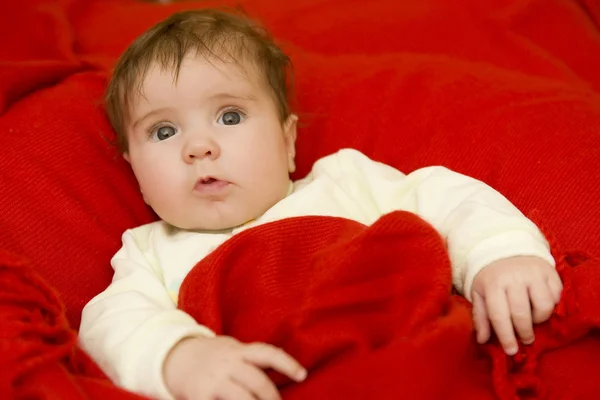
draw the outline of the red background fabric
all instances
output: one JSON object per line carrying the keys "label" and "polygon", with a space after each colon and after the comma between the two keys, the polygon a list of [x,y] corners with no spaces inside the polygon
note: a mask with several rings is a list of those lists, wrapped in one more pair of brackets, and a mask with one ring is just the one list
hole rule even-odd
{"label": "red background fabric", "polygon": [[140,32],[175,10],[219,4],[239,5],[251,15],[261,19],[294,59],[296,79],[294,106],[301,118],[296,178],[305,174],[316,159],[343,147],[354,147],[407,173],[421,166],[442,164],[490,183],[543,226],[566,251],[581,251],[593,258],[600,258],[600,93],[600,6],[593,0],[466,0],[459,5],[449,0],[404,1],[382,0],[375,2],[333,0],[282,2],[271,0],[249,0],[222,2],[186,1],[166,6],[131,0],[34,0],[7,3],[0,18],[0,141],[0,249],[21,255],[58,294],[71,327],[77,329],[82,306],[111,281],[110,258],[120,246],[120,234],[126,229],[155,219],[143,203],[130,170],[111,144],[114,135],[101,109],[101,94],[116,57]]}

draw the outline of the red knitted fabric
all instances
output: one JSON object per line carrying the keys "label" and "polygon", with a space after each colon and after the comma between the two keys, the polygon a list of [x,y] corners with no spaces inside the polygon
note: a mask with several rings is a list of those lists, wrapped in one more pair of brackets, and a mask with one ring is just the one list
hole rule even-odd
{"label": "red knitted fabric", "polygon": [[[285,399],[397,399],[399,394],[417,399],[494,399],[544,399],[595,399],[599,393],[600,355],[600,262],[581,255],[557,256],[565,290],[562,299],[550,321],[536,327],[536,341],[513,358],[506,357],[496,341],[479,349],[472,343],[470,306],[462,297],[451,294],[451,275],[444,244],[434,229],[411,213],[397,212],[388,215],[369,228],[352,221],[328,217],[304,217],[284,220],[254,228],[232,238],[194,268],[182,285],[179,306],[219,333],[233,335],[245,341],[266,341],[283,347],[310,369],[310,379],[301,385],[291,385],[285,378],[275,375]],[[133,399],[137,397],[115,388],[75,345],[75,332],[68,325],[58,294],[21,260],[4,252],[0,254],[0,351],[0,396],[10,399]]]}
{"label": "red knitted fabric", "polygon": [[[537,213],[562,250],[587,252],[573,274],[574,293],[582,286],[578,307],[594,306],[593,268],[600,255],[600,73],[600,6],[596,0],[420,0],[376,0],[297,0],[183,1],[164,6],[136,0],[35,0],[6,2],[0,14],[0,85],[0,249],[24,255],[41,278],[57,291],[71,326],[77,330],[82,306],[109,284],[112,274],[108,261],[119,248],[121,232],[156,218],[142,200],[128,166],[109,143],[115,137],[101,109],[101,96],[110,70],[120,52],[147,27],[178,9],[238,3],[250,14],[261,19],[294,60],[296,76],[294,104],[300,118],[296,179],[306,174],[316,159],[344,147],[353,147],[406,173],[427,165],[442,164],[492,184],[528,215]],[[570,379],[573,398],[585,398],[599,391],[587,378],[600,359],[597,338],[590,335],[563,348],[526,358],[536,360],[538,374],[548,391]],[[487,357],[472,346],[465,376],[457,381],[457,394],[462,386],[474,398],[487,398],[493,390],[515,392],[513,374],[492,380]],[[18,296],[10,286],[0,290]],[[519,365],[505,364],[511,371]],[[5,348],[18,348],[7,341]]]}
{"label": "red knitted fabric", "polygon": [[[600,229],[600,170],[596,165],[600,154],[600,97],[595,89],[600,83],[596,70],[600,70],[600,33],[593,29],[592,15],[572,1],[497,0],[484,3],[468,0],[459,7],[452,0],[408,1],[385,0],[376,2],[330,0],[285,2],[246,0],[243,7],[263,20],[293,57],[296,74],[296,108],[301,117],[296,178],[305,175],[316,159],[344,147],[354,147],[407,173],[425,165],[444,165],[492,184],[527,214],[538,210],[557,239],[566,249],[581,249],[599,257]],[[0,98],[10,106],[0,117],[0,148],[0,247],[28,257],[42,275],[62,294],[70,323],[77,329],[82,306],[111,282],[110,257],[118,250],[123,230],[155,219],[143,202],[128,166],[109,143],[115,137],[102,112],[100,100],[109,68],[123,48],[149,25],[177,9],[206,6],[211,2],[179,2],[165,6],[130,0],[37,0],[10,3],[10,11],[0,13],[0,36],[19,38],[0,50]],[[64,68],[53,76],[55,63],[65,63],[78,70],[93,70],[72,75]],[[534,37],[533,27],[542,26],[544,35]],[[565,53],[564,42],[578,43]],[[552,15],[556,24],[540,25]]]}
{"label": "red knitted fabric", "polygon": [[[284,388],[285,399],[396,399],[400,393],[408,398],[441,398],[456,378],[459,369],[448,370],[449,365],[461,366],[471,339],[471,317],[463,299],[451,295],[451,272],[443,241],[433,229],[414,215],[399,212],[383,218],[370,228],[355,222],[337,218],[317,217],[294,218],[258,227],[234,237],[196,266],[184,281],[180,291],[180,307],[219,334],[231,335],[244,341],[261,341],[278,345],[286,349],[311,371],[307,384]],[[410,365],[411,374],[398,373]],[[432,376],[436,376],[436,385],[428,384]],[[281,385],[289,383],[281,378]]]}
{"label": "red knitted fabric", "polygon": [[0,398],[5,399],[49,400],[60,399],[77,400],[92,399],[141,400],[141,398],[117,388],[109,381],[95,364],[76,346],[77,334],[68,324],[59,294],[46,283],[24,260],[6,252],[0,252]]}
{"label": "red knitted fabric", "polygon": [[[482,352],[472,349],[470,305],[461,297],[451,294],[451,273],[443,241],[432,227],[411,213],[395,212],[384,217],[371,227],[342,219],[323,217],[292,218],[258,227],[235,236],[195,267],[183,282],[180,293],[180,307],[219,334],[231,335],[244,341],[262,341],[282,346],[308,368],[310,378],[305,384],[288,386],[286,379],[279,379],[285,399],[389,399],[492,398],[491,393],[481,394],[479,384],[491,379],[496,394],[500,399],[535,398],[558,398],[595,399],[600,393],[600,362],[577,368],[581,388],[571,389],[573,374],[556,375],[565,368],[564,362],[585,350],[600,355],[598,335],[590,330],[600,328],[600,262],[596,260],[569,260],[559,257],[559,270],[565,284],[563,299],[550,320],[536,328],[536,344],[522,349],[514,359],[507,357],[496,342],[487,345]],[[491,361],[491,367],[480,362],[484,352]],[[575,342],[588,334],[591,342]],[[562,348],[548,358],[547,351]]]}

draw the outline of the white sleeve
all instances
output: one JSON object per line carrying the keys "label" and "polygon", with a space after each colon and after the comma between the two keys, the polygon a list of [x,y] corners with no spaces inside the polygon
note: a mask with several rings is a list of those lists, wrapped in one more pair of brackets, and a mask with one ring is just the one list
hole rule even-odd
{"label": "white sleeve", "polygon": [[395,210],[403,210],[415,213],[431,224],[446,241],[453,270],[454,286],[471,301],[471,286],[476,274],[484,267],[497,260],[513,256],[537,256],[555,265],[548,242],[535,224],[528,219],[506,198],[483,182],[438,166],[423,168],[406,175],[392,167],[372,160],[356,150],[345,149],[335,154],[340,176],[351,174],[354,179],[341,179],[346,182],[352,182],[353,195],[376,209],[380,216]]}
{"label": "white sleeve", "polygon": [[214,336],[213,332],[197,323],[192,317],[177,308],[163,284],[160,273],[155,272],[139,248],[131,231],[126,231],[123,236],[123,247],[116,253],[111,262],[115,272],[112,282],[106,290],[94,298],[84,307],[79,335],[81,345],[99,365],[114,383],[128,390],[159,399],[171,399],[163,379],[163,364],[170,350],[183,338],[194,336]]}

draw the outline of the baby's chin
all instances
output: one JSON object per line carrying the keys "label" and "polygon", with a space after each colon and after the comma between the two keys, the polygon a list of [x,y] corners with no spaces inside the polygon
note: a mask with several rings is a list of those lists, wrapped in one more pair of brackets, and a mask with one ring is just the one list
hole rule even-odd
{"label": "baby's chin", "polygon": [[227,217],[214,215],[210,217],[202,219],[198,221],[194,221],[190,219],[179,221],[170,221],[166,220],[164,221],[177,228],[190,231],[213,232],[229,231],[231,230],[247,224],[257,218],[258,216],[231,217]]}
{"label": "baby's chin", "polygon": [[178,212],[175,208],[169,208],[162,214],[155,210],[156,214],[164,221],[177,228],[191,231],[214,232],[228,231],[245,225],[254,221],[262,216],[285,196],[287,192],[281,196],[264,199],[253,202],[247,199],[244,204],[239,201],[227,201],[210,203],[205,207],[198,208],[196,207]]}

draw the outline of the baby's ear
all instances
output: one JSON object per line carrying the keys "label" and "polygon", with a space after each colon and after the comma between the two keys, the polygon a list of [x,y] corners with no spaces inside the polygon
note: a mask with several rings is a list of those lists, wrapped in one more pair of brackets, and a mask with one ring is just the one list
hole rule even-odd
{"label": "baby's ear", "polygon": [[297,135],[297,124],[298,118],[296,114],[291,114],[287,119],[283,127],[283,131],[285,144],[288,156],[288,169],[289,173],[294,172],[296,168],[295,163],[295,152],[296,154],[295,146]]}

